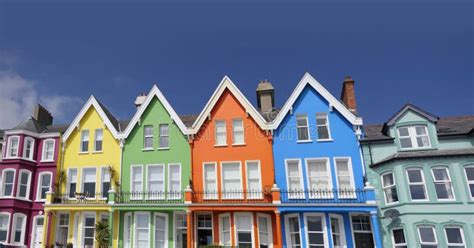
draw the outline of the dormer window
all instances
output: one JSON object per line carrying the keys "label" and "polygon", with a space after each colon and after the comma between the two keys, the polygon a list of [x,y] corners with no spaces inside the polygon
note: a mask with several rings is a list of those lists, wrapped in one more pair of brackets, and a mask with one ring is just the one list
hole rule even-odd
{"label": "dormer window", "polygon": [[398,133],[400,144],[401,149],[425,148],[431,147],[431,145],[427,127],[423,125],[418,125],[416,126],[404,126],[398,128]]}

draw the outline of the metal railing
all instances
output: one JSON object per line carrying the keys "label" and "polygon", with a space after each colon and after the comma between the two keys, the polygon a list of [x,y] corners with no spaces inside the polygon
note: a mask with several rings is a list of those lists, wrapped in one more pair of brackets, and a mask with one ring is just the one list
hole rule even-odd
{"label": "metal railing", "polygon": [[272,197],[271,192],[261,191],[237,191],[212,191],[192,192],[192,199],[193,203],[204,203],[215,204],[238,203],[272,203]]}
{"label": "metal railing", "polygon": [[118,192],[115,198],[115,202],[119,204],[127,204],[131,203],[144,204],[178,204],[184,202],[184,191],[160,192],[148,192],[138,191],[136,192]]}
{"label": "metal railing", "polygon": [[103,197],[103,196],[102,192],[96,192],[95,194],[91,194],[87,192],[85,193],[75,193],[74,195],[68,194],[57,194],[53,196],[52,203],[55,204],[107,204],[108,200],[108,197]]}
{"label": "metal railing", "polygon": [[365,190],[361,189],[350,190],[340,189],[334,189],[332,190],[306,190],[302,191],[294,190],[280,190],[281,203],[365,203],[367,199]]}

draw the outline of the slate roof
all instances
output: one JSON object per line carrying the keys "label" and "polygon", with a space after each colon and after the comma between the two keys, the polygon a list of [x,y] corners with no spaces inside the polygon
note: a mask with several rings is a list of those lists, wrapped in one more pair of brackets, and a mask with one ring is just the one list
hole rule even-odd
{"label": "slate roof", "polygon": [[42,132],[44,133],[53,133],[55,132],[64,133],[67,129],[69,125],[70,124],[58,124],[54,125],[50,125],[46,127],[48,128]]}
{"label": "slate roof", "polygon": [[117,131],[120,131],[120,127],[119,122],[115,117],[101,102],[96,99],[97,102],[100,106],[106,115],[107,117],[110,121]]}
{"label": "slate roof", "polygon": [[30,116],[24,120],[19,124],[13,128],[11,129],[16,130],[23,130],[32,132],[37,133],[42,133],[45,129],[46,131],[46,126],[43,125],[37,121],[37,120]]}
{"label": "slate roof", "polygon": [[198,116],[199,115],[190,114],[192,115],[181,115],[179,116],[182,121],[186,127],[192,127],[193,123],[194,123]]}
{"label": "slate roof", "polygon": [[265,112],[265,113],[259,110],[259,112],[262,116],[267,122],[272,122],[277,116],[281,109],[274,108],[273,110],[269,112]]}
{"label": "slate roof", "polygon": [[393,160],[409,159],[416,158],[423,158],[438,157],[453,156],[470,155],[474,155],[474,148],[468,148],[464,149],[442,150],[429,150],[421,151],[403,152],[399,152],[387,157],[380,161],[369,166],[371,167],[375,167]]}
{"label": "slate roof", "polygon": [[[438,137],[457,135],[470,135],[474,133],[474,116],[454,116],[452,117],[441,117],[436,124],[437,131]],[[383,134],[382,130],[384,126],[383,124],[377,124],[373,125],[365,125],[364,128],[365,137],[361,140],[364,141],[393,140],[393,138]]]}

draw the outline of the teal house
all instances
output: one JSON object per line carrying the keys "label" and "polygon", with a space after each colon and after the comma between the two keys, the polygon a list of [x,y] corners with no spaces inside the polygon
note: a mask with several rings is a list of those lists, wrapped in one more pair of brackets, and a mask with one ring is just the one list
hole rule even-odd
{"label": "teal house", "polygon": [[367,179],[376,189],[376,195],[380,224],[384,247],[474,247],[474,116],[437,117],[411,104],[407,104],[383,124],[377,125],[368,125],[364,127],[365,137],[361,140],[366,168]]}

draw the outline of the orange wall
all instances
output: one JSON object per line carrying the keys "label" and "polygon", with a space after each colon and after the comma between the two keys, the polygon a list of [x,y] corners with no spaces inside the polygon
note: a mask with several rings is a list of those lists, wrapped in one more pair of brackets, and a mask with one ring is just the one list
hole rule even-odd
{"label": "orange wall", "polygon": [[[229,90],[225,90],[211,112],[211,119],[206,120],[195,137],[192,145],[193,187],[194,191],[203,191],[203,162],[217,162],[217,176],[218,190],[221,191],[221,169],[220,163],[224,161],[241,161],[243,190],[246,190],[246,176],[245,160],[260,160],[260,165],[262,177],[262,189],[271,188],[274,182],[274,174],[272,148],[271,134],[261,130],[257,123],[253,119],[245,110]],[[245,145],[241,146],[232,146],[232,118],[242,118],[244,126]],[[215,147],[215,120],[225,120],[227,125],[227,146],[223,147]]]}

